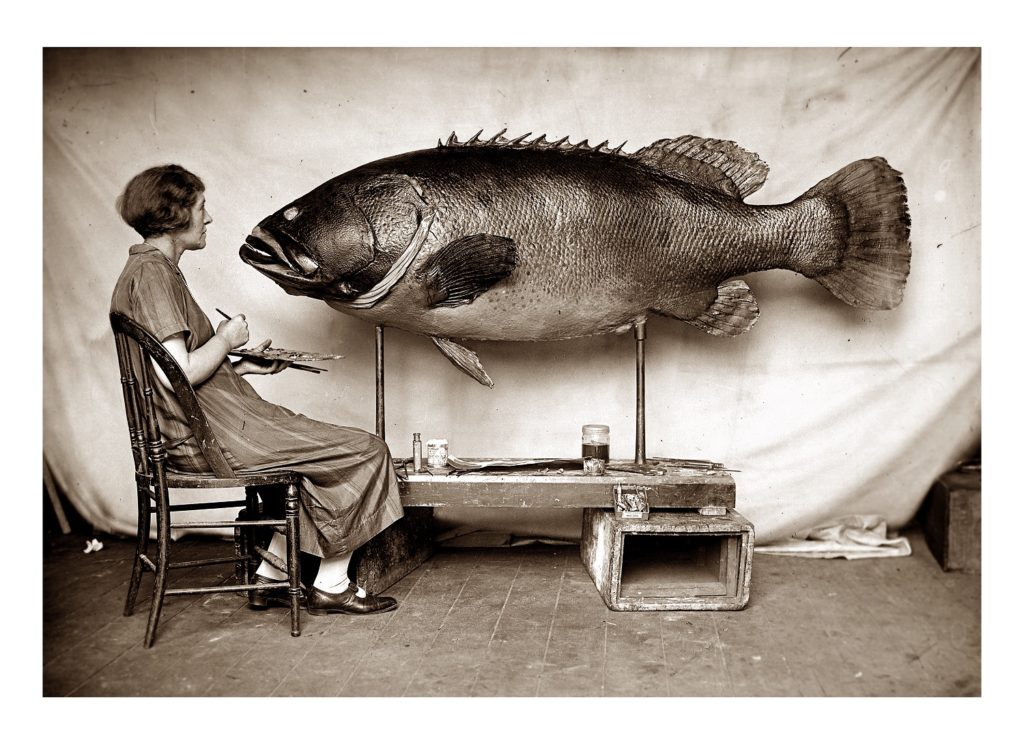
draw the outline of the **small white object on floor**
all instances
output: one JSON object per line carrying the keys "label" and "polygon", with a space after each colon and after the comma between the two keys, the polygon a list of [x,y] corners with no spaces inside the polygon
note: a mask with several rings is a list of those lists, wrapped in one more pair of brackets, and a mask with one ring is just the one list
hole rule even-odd
{"label": "small white object on floor", "polygon": [[97,552],[103,548],[103,543],[94,538],[86,542],[86,547],[83,552],[86,554]]}
{"label": "small white object on floor", "polygon": [[907,556],[911,555],[911,545],[906,537],[887,538],[887,523],[878,515],[848,515],[832,520],[812,529],[796,533],[792,538],[765,545],[754,546],[755,553],[795,556],[809,558],[844,558],[851,559]]}

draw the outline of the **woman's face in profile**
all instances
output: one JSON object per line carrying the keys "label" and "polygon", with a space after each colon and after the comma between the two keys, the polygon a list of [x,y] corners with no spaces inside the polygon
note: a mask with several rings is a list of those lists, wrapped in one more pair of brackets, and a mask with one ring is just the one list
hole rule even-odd
{"label": "woman's face in profile", "polygon": [[213,220],[206,208],[205,194],[200,192],[190,211],[190,226],[176,234],[177,242],[187,250],[202,250],[206,245],[206,226]]}

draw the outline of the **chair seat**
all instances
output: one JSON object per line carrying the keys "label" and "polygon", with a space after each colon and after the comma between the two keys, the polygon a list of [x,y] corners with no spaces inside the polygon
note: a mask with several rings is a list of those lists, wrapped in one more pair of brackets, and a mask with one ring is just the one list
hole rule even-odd
{"label": "chair seat", "polygon": [[257,486],[299,484],[301,480],[301,474],[291,471],[261,472],[247,472],[243,470],[235,471],[235,477],[222,477],[211,474],[188,473],[170,469],[166,470],[166,481],[168,486],[172,488],[227,488]]}

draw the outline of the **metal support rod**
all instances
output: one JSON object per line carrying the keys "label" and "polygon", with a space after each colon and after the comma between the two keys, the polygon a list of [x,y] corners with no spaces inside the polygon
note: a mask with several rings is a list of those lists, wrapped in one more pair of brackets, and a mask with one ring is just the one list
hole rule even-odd
{"label": "metal support rod", "polygon": [[375,328],[376,350],[375,360],[376,368],[376,435],[383,440],[385,436],[384,380],[384,356],[383,333],[383,326],[377,325]]}
{"label": "metal support rod", "polygon": [[646,462],[645,401],[645,359],[646,319],[641,319],[634,324],[634,334],[636,342],[636,421],[635,444],[635,457],[634,464],[643,466]]}

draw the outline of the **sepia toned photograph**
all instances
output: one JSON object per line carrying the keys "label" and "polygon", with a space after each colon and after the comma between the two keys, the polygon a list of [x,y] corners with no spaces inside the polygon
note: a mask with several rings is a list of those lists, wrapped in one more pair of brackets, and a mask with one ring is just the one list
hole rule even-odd
{"label": "sepia toned photograph", "polygon": [[969,46],[427,47],[52,46],[42,49],[42,696],[55,697],[666,698],[981,698],[981,113],[982,49]]}

